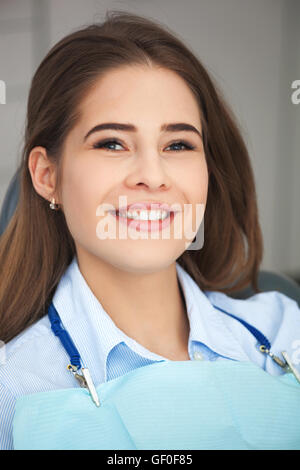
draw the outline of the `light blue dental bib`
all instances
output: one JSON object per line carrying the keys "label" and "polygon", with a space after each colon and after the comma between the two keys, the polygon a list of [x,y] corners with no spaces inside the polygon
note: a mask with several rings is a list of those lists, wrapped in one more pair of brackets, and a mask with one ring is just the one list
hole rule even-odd
{"label": "light blue dental bib", "polygon": [[71,449],[186,449],[190,450],[201,449],[243,449],[300,449],[300,385],[291,373],[273,377],[251,362],[240,362],[220,360],[215,362],[202,361],[181,361],[159,362],[135,369],[117,378],[99,385],[97,389],[101,407],[95,407],[87,389],[79,387],[25,395],[17,399],[13,427],[14,449]]}

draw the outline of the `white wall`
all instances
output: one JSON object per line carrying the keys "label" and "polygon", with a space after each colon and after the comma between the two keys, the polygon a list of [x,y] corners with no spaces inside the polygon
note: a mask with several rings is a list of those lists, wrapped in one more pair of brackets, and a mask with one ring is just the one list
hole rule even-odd
{"label": "white wall", "polygon": [[17,155],[21,147],[22,141],[22,132],[24,127],[25,109],[25,98],[32,70],[32,35],[31,12],[31,4],[30,0],[26,0],[21,2],[15,2],[7,0],[2,0],[0,7],[0,79],[5,81],[6,87],[6,104],[0,104],[0,202],[3,197],[10,178],[11,178],[16,167]]}
{"label": "white wall", "polygon": [[294,274],[300,271],[300,219],[299,214],[300,186],[298,182],[300,175],[299,139],[300,107],[291,103],[291,82],[300,78],[300,31],[297,22],[300,17],[300,2],[296,0],[175,0],[131,0],[125,1],[98,0],[0,0],[0,78],[7,82],[7,104],[0,106],[0,202],[17,165],[24,123],[26,101],[31,77],[35,69],[51,46],[73,29],[96,20],[102,21],[107,9],[127,10],[151,17],[164,23],[181,38],[202,61],[223,92],[236,114],[250,153],[256,180],[261,223],[264,237],[265,251],[262,268],[279,270]]}

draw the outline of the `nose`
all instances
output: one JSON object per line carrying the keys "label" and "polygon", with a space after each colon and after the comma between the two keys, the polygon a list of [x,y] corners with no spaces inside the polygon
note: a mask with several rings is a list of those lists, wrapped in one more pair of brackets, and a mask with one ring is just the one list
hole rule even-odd
{"label": "nose", "polygon": [[139,154],[134,164],[134,168],[132,168],[128,175],[126,179],[126,185],[133,187],[138,185],[142,185],[146,186],[149,190],[154,191],[158,189],[165,188],[165,189],[169,188],[171,184],[171,180],[169,175],[166,169],[165,163],[160,155],[156,152],[149,152],[143,155]]}

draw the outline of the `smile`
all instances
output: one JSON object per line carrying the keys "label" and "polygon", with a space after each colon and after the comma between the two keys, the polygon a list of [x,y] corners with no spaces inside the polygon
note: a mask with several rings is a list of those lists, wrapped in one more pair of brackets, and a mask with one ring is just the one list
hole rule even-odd
{"label": "smile", "polygon": [[175,215],[174,212],[171,212],[163,210],[149,210],[151,211],[143,210],[139,211],[133,210],[135,211],[116,211],[110,212],[117,220],[119,222],[123,224],[132,229],[139,231],[149,231],[153,232],[162,230],[169,226],[173,221]]}
{"label": "smile", "polygon": [[149,210],[151,211],[143,210],[135,210],[131,211],[117,211],[117,215],[120,217],[134,220],[153,221],[158,220],[162,220],[166,219],[169,215],[170,214],[168,211],[162,210]]}

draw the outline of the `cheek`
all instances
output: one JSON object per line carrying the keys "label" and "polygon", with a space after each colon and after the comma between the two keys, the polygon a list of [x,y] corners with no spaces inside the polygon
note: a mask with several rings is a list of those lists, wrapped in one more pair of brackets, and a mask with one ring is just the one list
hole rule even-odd
{"label": "cheek", "polygon": [[185,176],[182,180],[184,183],[186,188],[186,192],[189,202],[193,204],[199,203],[206,204],[208,188],[208,170],[206,162],[204,158],[199,161],[194,162],[194,165],[189,165],[186,171]]}
{"label": "cheek", "polygon": [[[192,204],[193,208],[190,213],[189,209],[186,214],[188,214],[186,220],[188,226],[192,227],[195,233],[196,234],[201,225],[203,228],[202,222],[204,218],[207,199],[208,187],[208,170],[207,165],[204,159],[197,164],[193,170],[190,175],[190,181],[188,197],[190,203]],[[201,238],[201,231],[198,236]]]}
{"label": "cheek", "polygon": [[71,168],[65,173],[66,176],[63,181],[62,188],[62,199],[65,216],[69,229],[74,239],[82,238],[87,235],[90,237],[94,234],[96,238],[96,227],[97,223],[96,210],[101,201],[101,195],[105,193],[105,188],[108,182],[102,177],[100,172],[90,171],[87,166],[83,167],[78,165]]}

